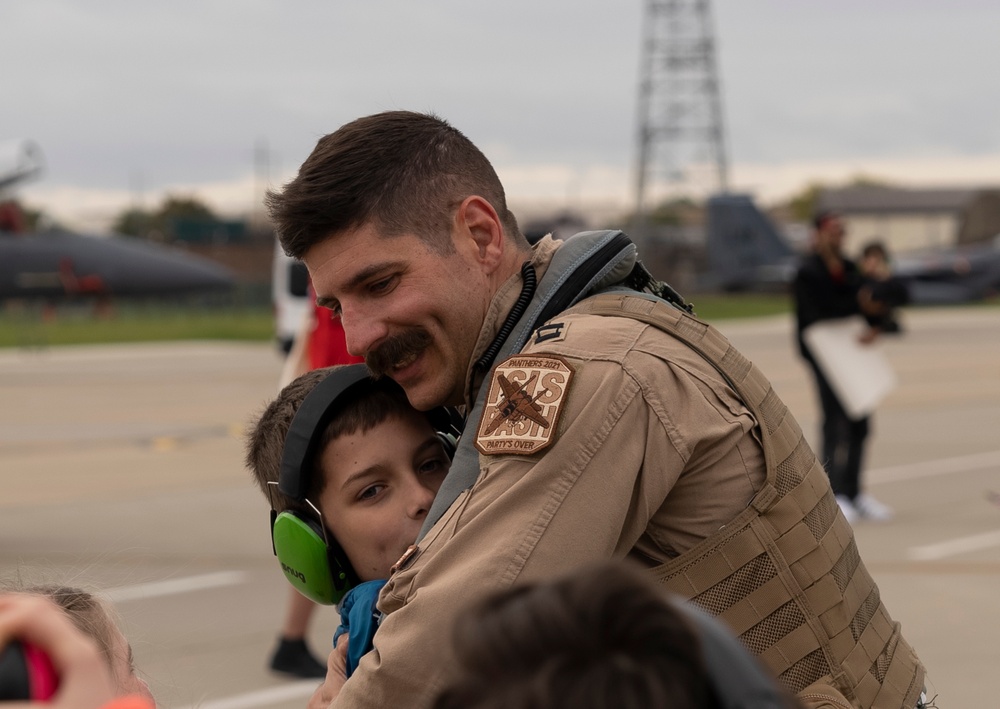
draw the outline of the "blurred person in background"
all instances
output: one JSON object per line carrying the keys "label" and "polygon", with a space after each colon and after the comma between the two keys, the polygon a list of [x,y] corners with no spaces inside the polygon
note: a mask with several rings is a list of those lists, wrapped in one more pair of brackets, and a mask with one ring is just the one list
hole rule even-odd
{"label": "blurred person in background", "polygon": [[[872,300],[870,287],[866,287],[865,278],[857,264],[843,254],[843,245],[846,232],[841,216],[832,212],[820,212],[814,219],[813,251],[804,258],[798,269],[793,284],[799,350],[813,374],[822,411],[822,439],[820,459],[827,471],[837,502],[848,521],[853,523],[862,518],[880,521],[890,520],[893,514],[889,507],[861,489],[861,472],[866,441],[870,432],[870,417],[853,418],[848,414],[803,336],[806,329],[817,322],[859,316],[882,319],[889,308]],[[872,343],[880,331],[870,324],[860,338],[863,343]]]}
{"label": "blurred person in background", "polygon": [[892,273],[891,260],[886,245],[881,240],[871,240],[863,246],[858,264],[864,283],[858,295],[863,299],[869,299],[874,307],[869,306],[868,311],[876,311],[878,314],[866,314],[866,319],[871,326],[886,334],[896,334],[903,331],[896,315],[897,309],[909,303],[910,299],[909,292],[906,284]]}

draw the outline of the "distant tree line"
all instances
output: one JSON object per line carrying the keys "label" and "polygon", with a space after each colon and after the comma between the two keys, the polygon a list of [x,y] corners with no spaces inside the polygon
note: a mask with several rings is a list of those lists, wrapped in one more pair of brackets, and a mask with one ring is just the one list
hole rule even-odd
{"label": "distant tree line", "polygon": [[112,229],[117,233],[130,236],[161,241],[170,240],[170,232],[175,219],[190,219],[207,222],[217,221],[216,215],[205,203],[193,197],[167,196],[158,208],[150,210],[133,207],[127,209],[120,213],[113,223]]}
{"label": "distant tree line", "polygon": [[268,229],[252,229],[247,220],[221,218],[203,202],[193,197],[167,196],[158,208],[151,210],[129,208],[122,212],[113,223],[113,231],[123,235],[163,242],[179,242],[222,245],[254,241],[271,243],[274,234]]}

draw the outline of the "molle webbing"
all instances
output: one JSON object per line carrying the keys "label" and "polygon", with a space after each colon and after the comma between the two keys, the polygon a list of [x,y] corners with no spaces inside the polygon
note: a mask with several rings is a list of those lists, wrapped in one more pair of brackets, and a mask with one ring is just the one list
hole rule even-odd
{"label": "molle webbing", "polygon": [[675,559],[651,571],[662,584],[725,621],[786,688],[796,693],[820,679],[832,684],[858,708],[909,709],[915,706],[923,685],[923,668],[880,601],[877,587],[861,561],[850,525],[839,511],[825,473],[798,426],[765,377],[714,328],[666,304],[643,297],[612,293],[590,297],[571,309],[575,313],[632,318],[654,326],[690,346],[718,370],[738,394],[760,424],[767,479],[745,510],[722,529]]}

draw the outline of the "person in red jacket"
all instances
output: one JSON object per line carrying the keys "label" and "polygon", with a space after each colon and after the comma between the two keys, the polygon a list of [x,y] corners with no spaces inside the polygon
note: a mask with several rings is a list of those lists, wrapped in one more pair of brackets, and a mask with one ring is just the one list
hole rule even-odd
{"label": "person in red jacket", "polygon": [[[279,382],[279,390],[305,372],[330,366],[362,362],[364,358],[352,356],[347,350],[346,338],[340,319],[329,309],[314,304],[294,340]],[[305,639],[316,605],[293,588],[289,588],[286,610],[277,645],[268,664],[273,671],[297,677],[312,678],[321,678],[326,676],[326,665],[318,660],[308,648]],[[309,292],[311,301],[315,302],[315,294],[310,284]]]}

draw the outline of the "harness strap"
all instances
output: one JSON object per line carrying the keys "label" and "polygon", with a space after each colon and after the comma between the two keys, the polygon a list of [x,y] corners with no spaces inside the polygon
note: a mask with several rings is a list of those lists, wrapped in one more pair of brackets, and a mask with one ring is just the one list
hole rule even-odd
{"label": "harness strap", "polygon": [[[608,282],[615,283],[632,271],[636,256],[635,246],[622,231],[598,231],[578,234],[569,239],[555,252],[524,313],[508,331],[506,338],[500,338],[501,346],[496,348],[495,359],[500,360],[521,350],[535,329],[547,319],[567,309],[593,290],[602,288]],[[440,488],[418,535],[418,543],[462,493],[473,486],[480,473],[479,453],[474,444],[475,435],[463,435],[459,440],[449,472]],[[484,408],[489,386],[484,384],[479,390],[466,415],[466,421],[478,421]]]}

